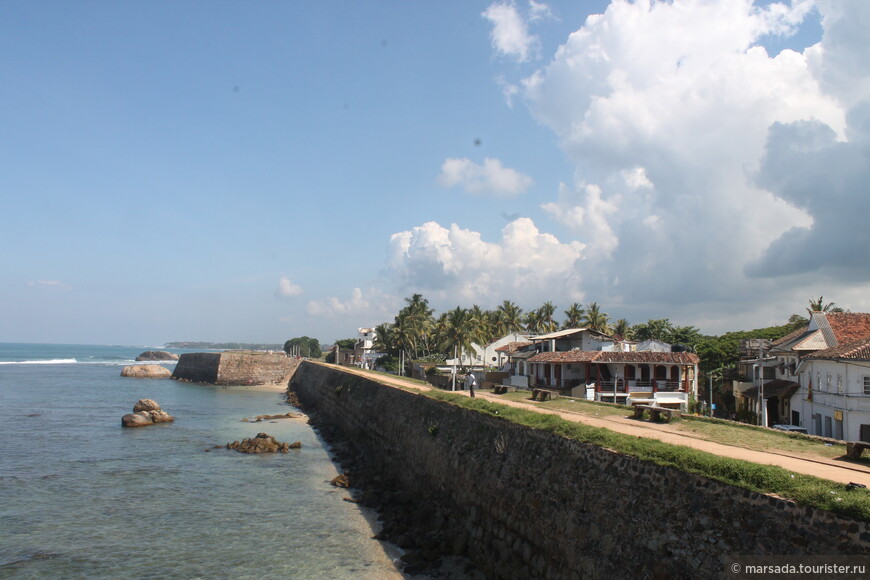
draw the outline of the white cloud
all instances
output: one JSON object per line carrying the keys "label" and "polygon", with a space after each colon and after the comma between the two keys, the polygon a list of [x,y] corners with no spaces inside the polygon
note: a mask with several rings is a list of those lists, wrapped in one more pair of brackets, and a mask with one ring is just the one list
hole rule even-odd
{"label": "white cloud", "polygon": [[28,281],[28,287],[45,288],[61,290],[69,290],[73,288],[66,283],[61,281],[55,280],[42,280],[38,281]]}
{"label": "white cloud", "polygon": [[[855,184],[867,181],[867,163],[859,163],[858,146],[844,146],[843,139],[856,139],[860,109],[851,105],[870,97],[867,83],[870,58],[870,44],[867,40],[869,2],[817,2],[825,29],[824,41],[802,53],[786,50],[772,58],[757,42],[766,35],[793,33],[814,4],[803,0],[758,8],[749,0],[724,0],[659,2],[614,0],[603,15],[593,16],[561,46],[549,64],[521,81],[523,95],[533,115],[558,135],[562,148],[575,163],[577,187],[560,189],[558,200],[541,207],[587,245],[581,268],[585,291],[607,303],[681,306],[713,300],[741,301],[748,286],[745,272],[749,264],[773,272],[764,256],[776,261],[801,260],[797,250],[825,245],[827,260],[835,254],[834,244],[822,244],[823,236],[836,233],[836,215],[866,216],[866,197]],[[860,247],[860,259],[849,253],[853,266],[868,270],[864,256],[870,255],[855,228],[854,235],[840,232],[841,246]],[[798,165],[793,181],[813,185],[812,202],[802,202],[797,191],[777,182]],[[831,212],[820,207],[831,190],[821,175],[845,177]],[[811,161],[793,152],[809,146],[817,153]],[[753,288],[776,293],[774,281]],[[801,137],[801,126],[814,135]],[[822,257],[817,250],[803,256]]]}
{"label": "white cloud", "polygon": [[545,293],[576,296],[580,281],[575,263],[583,258],[584,245],[577,241],[562,243],[553,235],[540,232],[529,218],[520,218],[508,224],[502,231],[502,238],[498,243],[486,242],[479,233],[452,224],[448,230],[434,221],[393,235],[390,243],[391,253],[388,265],[390,272],[402,291],[410,289],[427,292],[435,303],[469,305],[473,303],[494,304],[508,298],[516,300],[535,300]]}
{"label": "white cloud", "polygon": [[513,197],[523,193],[534,183],[530,177],[510,168],[504,167],[498,159],[486,158],[481,166],[466,158],[449,158],[442,163],[441,172],[438,177],[438,182],[445,187],[461,186],[466,192],[474,194],[488,194],[505,197]]}
{"label": "white cloud", "polygon": [[278,287],[276,291],[276,297],[281,298],[287,298],[299,295],[303,293],[303,289],[298,285],[292,283],[290,279],[286,277],[282,277],[279,281]]}
{"label": "white cloud", "polygon": [[306,309],[309,316],[317,318],[327,317],[332,318],[339,317],[349,323],[347,327],[370,325],[375,321],[383,321],[392,320],[398,310],[397,306],[400,300],[375,288],[369,288],[365,294],[361,288],[353,288],[350,298],[343,300],[337,297],[330,297],[320,300],[313,300],[309,302]]}
{"label": "white cloud", "polygon": [[537,2],[534,0],[529,0],[529,21],[533,22],[541,20],[556,20],[550,8],[547,4]]}
{"label": "white cloud", "polygon": [[[502,55],[513,58],[520,62],[525,62],[536,55],[539,49],[539,42],[536,36],[529,33],[527,25],[518,11],[514,3],[502,3],[498,2],[491,4],[481,15],[491,22],[493,26],[491,37],[493,48]],[[540,16],[543,12],[543,5],[532,4],[533,15]]]}

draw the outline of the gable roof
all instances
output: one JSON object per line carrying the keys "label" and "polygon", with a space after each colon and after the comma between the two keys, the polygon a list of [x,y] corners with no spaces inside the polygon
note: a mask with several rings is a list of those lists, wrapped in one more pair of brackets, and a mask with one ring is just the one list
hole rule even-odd
{"label": "gable roof", "polygon": [[863,360],[870,360],[870,336],[859,340],[841,344],[837,346],[822,350],[806,355],[805,359],[840,359]]}
{"label": "gable roof", "polygon": [[530,346],[534,343],[531,342],[511,342],[507,344],[496,348],[495,351],[498,352],[504,352],[510,354],[514,353],[520,350],[525,347]]}

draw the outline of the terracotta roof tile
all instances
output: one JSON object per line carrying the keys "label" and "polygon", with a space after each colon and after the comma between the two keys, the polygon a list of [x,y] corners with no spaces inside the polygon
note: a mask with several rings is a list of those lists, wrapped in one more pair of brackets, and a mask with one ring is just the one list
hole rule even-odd
{"label": "terracotta roof tile", "polygon": [[866,313],[847,313],[826,313],[827,320],[839,344],[851,342],[865,338],[870,338],[870,314]]}
{"label": "terracotta roof tile", "polygon": [[506,345],[504,345],[495,349],[496,352],[505,352],[510,354],[515,352],[525,347],[534,344],[531,342],[511,342]]}
{"label": "terracotta roof tile", "polygon": [[842,359],[865,360],[870,360],[870,337],[846,343],[842,343],[835,347],[817,351],[806,356],[807,359]]}

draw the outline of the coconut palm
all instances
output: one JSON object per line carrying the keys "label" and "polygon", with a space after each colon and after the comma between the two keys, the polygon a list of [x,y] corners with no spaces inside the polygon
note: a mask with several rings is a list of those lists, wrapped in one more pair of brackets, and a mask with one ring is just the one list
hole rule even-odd
{"label": "coconut palm", "polygon": [[514,303],[508,300],[504,300],[503,303],[496,308],[497,321],[495,334],[498,336],[504,336],[510,333],[524,330],[523,315],[523,310]]}
{"label": "coconut palm", "polygon": [[489,344],[493,338],[494,331],[492,326],[490,313],[479,306],[475,304],[470,310],[470,314],[474,320],[475,332],[475,342],[481,345]]}
{"label": "coconut palm", "polygon": [[531,310],[524,317],[525,328],[529,333],[536,334],[543,334],[544,332],[539,310]]}
{"label": "coconut palm", "polygon": [[397,324],[403,328],[403,334],[410,352],[412,352],[415,358],[420,356],[420,349],[426,347],[428,334],[432,331],[433,323],[432,315],[433,309],[429,308],[427,299],[417,293],[405,299],[406,304],[397,317]]}
{"label": "coconut palm", "polygon": [[606,334],[609,330],[608,324],[609,316],[600,310],[600,306],[595,301],[586,306],[583,321],[585,328]]}
{"label": "coconut palm", "polygon": [[554,315],[556,308],[551,301],[546,301],[538,310],[538,315],[540,319],[541,327],[545,333],[554,331],[558,328],[558,324],[554,318]]}
{"label": "coconut palm", "polygon": [[631,325],[626,319],[622,318],[616,321],[613,325],[611,329],[612,334],[621,338],[624,340],[631,340],[632,338]]}
{"label": "coconut palm", "polygon": [[811,316],[813,312],[844,312],[843,308],[836,306],[836,304],[832,302],[825,304],[822,295],[817,300],[809,299],[809,307],[807,311]]}
{"label": "coconut palm", "polygon": [[439,345],[443,353],[457,353],[454,355],[461,359],[464,354],[473,353],[473,345],[477,331],[474,317],[469,310],[458,307],[446,314]]}
{"label": "coconut palm", "polygon": [[562,326],[563,329],[576,328],[580,327],[585,311],[581,304],[574,302],[568,309],[564,311],[566,318]]}

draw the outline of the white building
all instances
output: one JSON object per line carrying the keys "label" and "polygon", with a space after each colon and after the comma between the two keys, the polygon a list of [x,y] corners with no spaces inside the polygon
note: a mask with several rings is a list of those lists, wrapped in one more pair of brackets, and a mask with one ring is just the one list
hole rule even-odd
{"label": "white building", "polygon": [[804,334],[799,336],[792,349],[796,353],[803,349],[803,355],[783,364],[787,372],[792,364],[800,386],[790,400],[792,423],[802,426],[812,434],[846,440],[870,442],[870,313],[834,313],[814,312]]}

